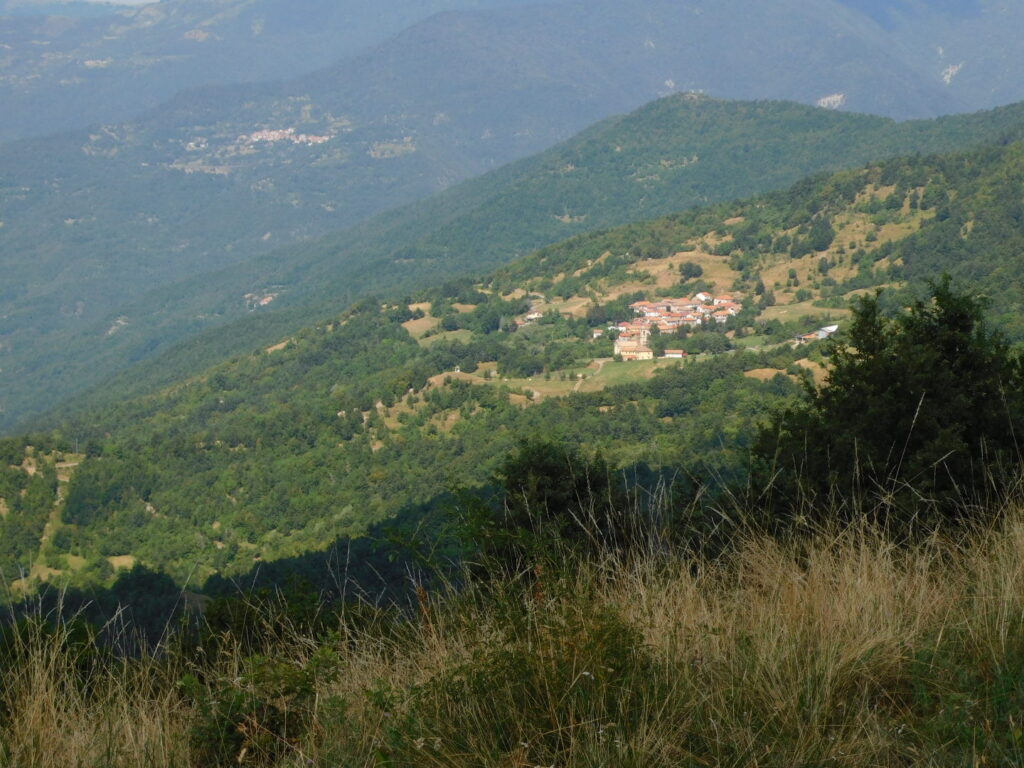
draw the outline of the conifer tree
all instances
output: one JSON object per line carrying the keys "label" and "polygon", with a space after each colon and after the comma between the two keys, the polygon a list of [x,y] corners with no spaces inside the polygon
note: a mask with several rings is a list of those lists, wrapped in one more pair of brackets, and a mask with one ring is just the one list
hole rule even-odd
{"label": "conifer tree", "polygon": [[825,387],[810,387],[806,401],[776,416],[760,433],[755,443],[755,489],[763,489],[770,509],[783,515],[825,516],[841,509],[848,516],[864,510],[893,522],[960,520],[1004,489],[1019,467],[1018,436],[1024,437],[1024,386],[1020,362],[997,332],[990,330],[984,320],[984,301],[976,296],[954,290],[948,276],[932,286],[931,297],[915,302],[906,312],[890,319],[882,313],[878,294],[860,299],[846,338],[830,344],[830,369]]}

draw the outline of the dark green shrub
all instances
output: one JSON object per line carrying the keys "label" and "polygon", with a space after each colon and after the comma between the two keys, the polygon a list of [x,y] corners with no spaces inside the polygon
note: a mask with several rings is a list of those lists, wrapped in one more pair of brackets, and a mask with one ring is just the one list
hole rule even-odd
{"label": "dark green shrub", "polygon": [[494,485],[501,489],[493,505],[467,497],[464,501],[460,534],[471,557],[479,567],[479,575],[518,572],[525,565],[542,561],[566,549],[577,551],[600,551],[626,543],[628,517],[626,496],[620,476],[599,455],[591,458],[561,444],[536,439],[521,442],[516,451],[505,459],[493,478]]}
{"label": "dark green shrub", "polygon": [[1020,463],[1017,436],[1024,433],[1024,380],[1020,362],[999,335],[986,327],[981,299],[952,290],[948,277],[933,287],[931,299],[916,301],[909,311],[890,318],[883,314],[878,295],[860,299],[846,339],[829,343],[830,369],[827,386],[810,389],[806,401],[776,416],[755,441],[754,453],[758,463],[754,487],[766,489],[770,510],[785,515],[832,517],[837,504],[845,505],[843,515],[854,515],[860,502],[887,522],[910,523],[960,522],[980,509],[989,509],[1017,474]]}
{"label": "dark green shrub", "polygon": [[242,675],[236,679],[220,678],[204,684],[196,675],[187,675],[181,682],[183,693],[194,703],[194,717],[190,730],[190,745],[197,764],[207,766],[272,765],[297,746],[307,735],[313,720],[318,685],[335,679],[339,673],[338,656],[326,646],[321,646],[305,664],[256,655],[244,660]]}

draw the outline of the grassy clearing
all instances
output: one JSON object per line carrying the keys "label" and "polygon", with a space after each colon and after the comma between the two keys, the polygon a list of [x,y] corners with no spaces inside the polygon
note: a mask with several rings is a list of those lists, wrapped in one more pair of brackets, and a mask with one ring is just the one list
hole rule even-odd
{"label": "grassy clearing", "polygon": [[119,556],[110,556],[107,559],[111,566],[115,570],[129,570],[135,566],[138,560],[132,555],[121,555]]}
{"label": "grassy clearing", "polygon": [[779,374],[786,375],[786,371],[775,368],[761,368],[747,371],[744,375],[747,377],[760,381],[769,381]]}
{"label": "grassy clearing", "polygon": [[441,341],[459,341],[465,343],[471,342],[473,336],[473,332],[464,328],[459,330],[442,332],[417,339],[422,346],[428,346]]}
{"label": "grassy clearing", "polygon": [[410,320],[402,324],[405,329],[416,339],[422,338],[425,334],[438,328],[440,324],[440,319],[432,317],[428,315],[418,319]]}
{"label": "grassy clearing", "polygon": [[810,371],[816,384],[820,386],[824,384],[828,375],[828,370],[822,365],[808,359],[801,359],[796,362],[797,365]]}
{"label": "grassy clearing", "polygon": [[733,339],[734,344],[741,349],[750,349],[775,346],[779,345],[779,339],[768,335],[751,335]]}
{"label": "grassy clearing", "polygon": [[1024,755],[1019,705],[1024,692],[1024,518],[1017,514],[1002,529],[963,540],[933,539],[905,548],[869,531],[847,531],[789,544],[753,535],[738,541],[731,555],[712,561],[659,551],[627,560],[611,557],[582,566],[538,573],[527,583],[427,595],[407,619],[364,608],[340,620],[337,632],[323,639],[277,629],[256,652],[228,644],[204,658],[171,650],[158,658],[86,662],[77,639],[30,632],[5,647],[9,661],[0,689],[0,764],[22,768],[69,766],[512,766],[938,766],[1021,765]]}
{"label": "grassy clearing", "polygon": [[852,314],[851,310],[840,308],[823,308],[814,305],[812,300],[806,302],[778,305],[765,309],[760,318],[765,321],[778,320],[784,323],[797,320],[805,316],[812,316],[823,320],[829,318],[838,320],[848,317]]}
{"label": "grassy clearing", "polygon": [[[614,386],[651,378],[659,370],[674,367],[685,363],[681,359],[661,359],[617,363],[608,359],[598,360],[588,366],[561,371],[550,378],[546,378],[542,375],[526,378],[495,378],[487,381],[493,384],[498,384],[528,392],[536,393],[538,399],[566,396],[573,392],[595,392]],[[688,360],[697,360],[696,355]]]}

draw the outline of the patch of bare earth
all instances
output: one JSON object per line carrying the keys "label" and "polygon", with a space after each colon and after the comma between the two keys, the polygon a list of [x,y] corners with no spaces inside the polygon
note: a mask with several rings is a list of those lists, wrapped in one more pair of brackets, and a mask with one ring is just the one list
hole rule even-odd
{"label": "patch of bare earth", "polygon": [[428,332],[435,329],[439,326],[440,320],[429,315],[421,318],[410,320],[401,325],[407,330],[411,336],[418,339],[425,335]]}

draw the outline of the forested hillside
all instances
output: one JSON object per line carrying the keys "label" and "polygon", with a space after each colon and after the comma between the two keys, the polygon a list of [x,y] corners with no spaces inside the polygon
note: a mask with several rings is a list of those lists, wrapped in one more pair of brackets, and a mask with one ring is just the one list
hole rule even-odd
{"label": "forested hillside", "polygon": [[[0,240],[7,276],[0,298],[6,317],[0,344],[3,422],[9,425],[205,329],[245,317],[241,327],[203,338],[185,352],[191,371],[315,321],[370,291],[399,292],[430,280],[484,272],[530,250],[575,234],[704,203],[741,197],[783,186],[812,171],[845,167],[907,151],[945,151],[1016,133],[1022,123],[1020,105],[986,113],[904,123],[777,102],[742,103],[679,95],[653,103],[631,115],[606,121],[553,149],[337,235],[258,258],[245,258],[275,223],[277,214],[224,193],[234,182],[216,176],[172,174],[174,196],[184,208],[179,220],[151,196],[149,170],[139,170],[135,184],[108,185],[105,168],[110,158],[79,155],[75,162],[95,178],[73,197],[93,213],[69,209],[46,188],[7,187]],[[294,163],[280,166],[289,174],[319,173],[328,196],[337,168],[317,166],[317,147],[291,147]],[[74,185],[58,154],[48,161],[57,185]],[[191,272],[203,272],[230,261],[232,265],[176,286],[160,287]],[[303,210],[287,203],[287,216],[316,231]],[[127,228],[117,223],[125,205],[138,212]],[[184,356],[153,370],[181,371]],[[27,160],[9,153],[11,175]],[[224,248],[217,254],[202,245],[213,238]],[[251,188],[238,191],[251,201]]]}
{"label": "forested hillside", "polygon": [[[353,52],[429,12],[456,5],[398,4],[383,15],[365,5],[302,4],[303,12],[288,14],[272,0],[250,3],[174,0],[119,12],[114,20],[25,16],[12,21],[0,62],[11,90],[7,120],[41,113],[18,99],[57,87],[59,103],[81,113],[146,87],[155,94],[188,82],[289,76],[312,64],[344,25],[335,65],[291,79],[187,90],[129,122],[105,122],[86,130],[7,144],[0,152],[0,266],[8,276],[1,299],[3,376],[2,422],[10,423],[56,400],[202,329],[279,296],[269,271],[251,257],[343,228],[547,147],[591,123],[663,95],[687,89],[731,97],[784,98],[898,116],[932,115],[957,109],[941,76],[924,77],[876,21],[831,2],[786,2],[772,8],[743,0],[715,4],[650,1],[606,4],[490,2],[426,18],[374,48]],[[256,288],[209,297],[205,282],[183,294],[160,296],[159,291],[186,277],[220,268],[243,273]],[[609,222],[584,209],[550,213],[566,224],[592,228],[671,210],[646,207]],[[704,179],[690,187],[702,202],[760,191],[766,187],[735,189]],[[699,140],[688,154],[659,159],[675,170],[703,154]],[[352,285],[346,296],[360,295],[369,282],[347,273],[330,276]],[[857,140],[884,153],[916,147]],[[305,55],[279,67],[281,51],[299,47]],[[387,243],[392,252],[410,246],[403,240]],[[1002,12],[985,13],[989,27]],[[238,61],[258,63],[239,73]],[[359,24],[371,9],[372,25]],[[842,148],[831,156],[846,163]],[[305,323],[325,310],[304,314]]]}
{"label": "forested hillside", "polygon": [[[113,111],[190,81],[300,72],[338,45],[341,56],[419,18],[394,39],[310,76],[186,91],[136,121],[0,145],[0,768],[697,768],[991,768],[1024,764],[1024,102],[980,113],[907,121],[843,111],[873,103],[890,115],[931,114],[953,104],[990,105],[1022,90],[1024,3],[986,0],[402,0],[169,0],[111,9],[98,0],[0,0],[0,105],[0,131],[33,130],[32,111],[66,88],[68,96],[42,123]],[[569,124],[672,93],[551,147]],[[802,100],[723,101],[707,90]],[[547,145],[547,151],[498,168],[498,162]]]}
{"label": "forested hillside", "polygon": [[[383,300],[366,299],[341,315],[145,397],[131,399],[111,390],[113,401],[66,419],[46,449],[87,453],[71,479],[56,529],[38,551],[4,553],[19,568],[83,584],[108,565],[140,562],[193,582],[245,572],[255,564],[315,551],[387,517],[444,509],[454,491],[484,487],[521,436],[541,435],[605,459],[645,488],[666,477],[689,506],[696,491],[710,503],[746,482],[752,438],[771,412],[800,396],[799,381],[826,374],[817,329],[846,323],[850,298],[883,286],[881,306],[897,312],[942,272],[988,294],[992,321],[1018,339],[1021,293],[1017,199],[1024,166],[1023,144],[1010,142],[959,154],[895,159],[863,169],[810,178],[787,191],[579,237],[539,251],[479,282],[454,281]],[[709,319],[651,335],[652,361],[619,362],[613,337],[628,332],[634,301],[703,303],[702,291],[721,303],[707,309]],[[31,439],[8,444],[15,465]],[[679,349],[676,359],[657,356]]]}

